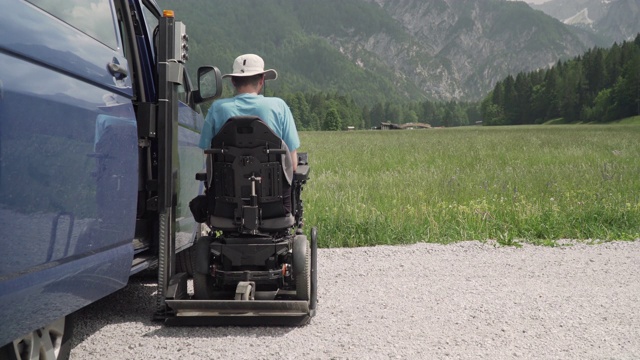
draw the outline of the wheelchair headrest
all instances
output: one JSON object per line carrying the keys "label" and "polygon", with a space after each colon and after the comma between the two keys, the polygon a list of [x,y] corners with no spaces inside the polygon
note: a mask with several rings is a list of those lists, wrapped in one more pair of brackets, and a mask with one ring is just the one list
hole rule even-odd
{"label": "wheelchair headrest", "polygon": [[257,116],[238,116],[228,119],[216,136],[212,139],[211,148],[220,148],[224,146],[231,146],[241,148],[250,148],[261,145],[266,145],[272,148],[282,148],[283,141],[269,128],[269,126]]}

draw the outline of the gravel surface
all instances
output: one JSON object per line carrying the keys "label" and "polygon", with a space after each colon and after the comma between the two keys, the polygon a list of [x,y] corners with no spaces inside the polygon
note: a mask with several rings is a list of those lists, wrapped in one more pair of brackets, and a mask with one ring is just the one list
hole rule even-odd
{"label": "gravel surface", "polygon": [[569,243],[560,247],[524,246],[519,248],[498,246],[492,243],[466,242],[445,245],[425,244],[347,249],[320,249],[318,262],[319,302],[318,314],[309,325],[297,328],[181,327],[166,327],[151,321],[155,300],[155,282],[134,279],[128,287],[82,310],[77,318],[76,330],[71,359],[467,359],[640,359],[640,241],[590,245]]}

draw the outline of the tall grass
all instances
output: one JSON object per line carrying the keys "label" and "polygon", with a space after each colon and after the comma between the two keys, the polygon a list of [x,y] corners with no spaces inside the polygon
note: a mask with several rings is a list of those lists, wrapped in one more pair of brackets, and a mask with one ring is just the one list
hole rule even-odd
{"label": "tall grass", "polygon": [[319,227],[320,246],[330,247],[412,243],[422,241],[444,243],[456,241],[494,239],[504,243],[523,241],[552,243],[557,239],[567,238],[576,239],[622,240],[640,238],[640,125],[594,126],[567,125],[563,126],[475,127],[405,131],[301,132],[302,150],[308,152],[312,169],[311,178],[303,193],[306,224]]}

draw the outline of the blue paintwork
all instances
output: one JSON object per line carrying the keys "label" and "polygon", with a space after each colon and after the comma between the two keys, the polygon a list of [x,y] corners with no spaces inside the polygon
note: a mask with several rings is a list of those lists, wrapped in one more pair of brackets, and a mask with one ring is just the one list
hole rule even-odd
{"label": "blue paintwork", "polygon": [[[118,39],[118,49],[110,48],[23,0],[1,0],[0,13],[7,14],[0,23],[0,147],[0,290],[0,346],[73,312],[125,286],[129,277],[132,263],[138,186],[138,131],[132,103],[133,91],[130,76],[118,80],[108,72],[106,64],[114,61],[129,69]],[[201,191],[201,184],[193,178],[202,169],[204,157],[197,145],[204,117],[184,103],[179,104],[178,152],[180,167],[176,214],[177,248],[182,249],[192,244],[197,226],[188,208],[188,201]],[[155,56],[145,27],[142,35],[136,38],[141,54],[143,84],[136,84],[148,94],[147,102],[158,101],[153,66]],[[130,0],[138,15],[147,16],[137,0]],[[155,0],[150,3],[158,13]]]}
{"label": "blue paintwork", "polygon": [[137,127],[133,119],[132,92],[130,77],[118,81],[107,71],[106,64],[114,59],[126,67],[127,61],[119,50],[111,49],[23,1],[3,0],[0,4],[0,14],[12,14],[0,21],[0,160],[0,318],[0,346],[34,329],[45,325],[123,287],[127,282],[133,256],[132,241],[134,234],[138,180]]}

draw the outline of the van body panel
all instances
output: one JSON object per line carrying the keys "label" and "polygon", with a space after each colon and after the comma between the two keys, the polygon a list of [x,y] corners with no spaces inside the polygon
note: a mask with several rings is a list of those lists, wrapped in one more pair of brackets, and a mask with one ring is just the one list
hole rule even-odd
{"label": "van body panel", "polygon": [[131,243],[128,243],[87,256],[68,259],[48,263],[34,271],[9,279],[1,278],[0,297],[0,320],[3,324],[0,328],[0,343],[4,344],[26,335],[31,331],[39,328],[73,312],[125,286],[131,264]]}
{"label": "van body panel", "polygon": [[138,184],[138,133],[132,101],[133,93],[129,76],[117,78],[107,68],[108,63],[117,61],[124,70],[128,65],[121,51],[109,47],[25,1],[6,0],[0,4],[0,13],[9,14],[0,24],[0,133],[0,243],[2,250],[0,265],[0,345],[47,324],[119,289],[126,285],[132,261]]}
{"label": "van body panel", "polygon": [[[0,51],[11,52],[15,56],[65,74],[69,76],[78,78],[94,85],[130,98],[132,94],[131,75],[118,80],[107,69],[107,65],[114,62],[127,69],[127,61],[124,56],[121,48],[112,48],[100,42],[88,35],[27,2],[19,0],[4,0],[0,6],[3,14],[7,14],[0,23]],[[42,84],[55,85],[54,83],[41,82]],[[113,22],[112,27],[117,26]]]}
{"label": "van body panel", "polygon": [[[154,31],[161,13],[155,1],[127,0],[58,1],[42,0],[2,0],[0,4],[0,13],[8,15],[0,23],[0,163],[0,336],[0,347],[124,287],[128,281],[135,255],[157,262],[157,214],[153,204],[154,188],[158,181],[157,161],[158,143],[152,134],[146,133],[155,120],[151,114],[158,101],[158,92]],[[193,177],[204,167],[204,155],[197,145],[204,118],[193,102],[191,81],[186,72],[179,91],[176,178],[175,220],[176,252],[192,246],[199,227],[188,208],[188,202],[202,191],[202,184]],[[135,240],[137,223],[145,229]],[[92,16],[101,17],[94,23]],[[134,22],[126,13],[135,16]]]}

